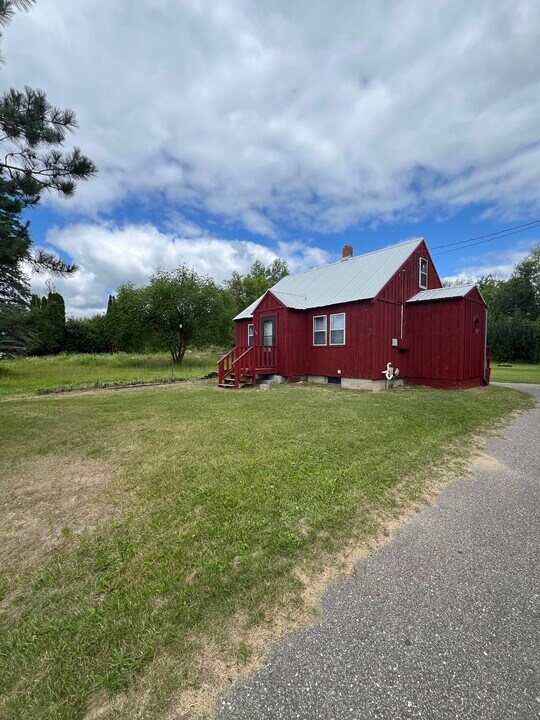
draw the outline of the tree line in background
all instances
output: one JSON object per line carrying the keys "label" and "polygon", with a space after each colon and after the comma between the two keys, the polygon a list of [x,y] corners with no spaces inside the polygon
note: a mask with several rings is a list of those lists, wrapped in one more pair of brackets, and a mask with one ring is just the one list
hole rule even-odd
{"label": "tree line in background", "polygon": [[521,361],[531,363],[540,363],[540,244],[537,244],[524,259],[515,266],[509,278],[503,278],[491,274],[477,279],[471,278],[461,278],[446,285],[458,285],[468,283],[477,284],[488,306],[488,343],[492,348],[493,358],[498,361]]}
{"label": "tree line in background", "polygon": [[145,287],[136,288],[131,283],[121,286],[115,295],[109,296],[107,311],[89,318],[66,318],[64,299],[51,286],[46,297],[32,296],[25,320],[29,354],[42,355],[64,352],[94,353],[111,352],[144,352],[169,351],[173,363],[180,364],[188,347],[229,346],[233,340],[233,317],[290,272],[284,260],[277,259],[267,266],[257,260],[245,276],[236,272],[222,285],[218,285],[211,277],[203,276],[184,266],[172,271],[159,270]]}
{"label": "tree line in background", "polygon": [[[127,284],[120,287],[114,296],[110,295],[106,313],[80,319],[66,318],[63,297],[52,290],[43,299],[33,295],[27,317],[31,354],[48,354],[62,352],[96,353],[121,351],[128,352],[169,351],[174,363],[180,364],[187,347],[229,346],[233,339],[233,317],[259,297],[289,272],[285,261],[276,260],[267,267],[257,260],[247,275],[236,272],[222,285],[183,266],[171,272],[158,271],[147,286],[140,288]],[[540,244],[517,265],[509,278],[503,279],[491,275],[480,278],[477,282],[488,305],[488,341],[492,347],[494,358],[499,361],[540,362]]]}
{"label": "tree line in background", "polygon": [[533,363],[540,363],[540,244],[537,244],[527,256],[516,265],[509,279],[503,279],[490,275],[481,278],[478,283],[481,292],[488,305],[488,342],[491,346],[494,358],[500,361],[521,361]]}

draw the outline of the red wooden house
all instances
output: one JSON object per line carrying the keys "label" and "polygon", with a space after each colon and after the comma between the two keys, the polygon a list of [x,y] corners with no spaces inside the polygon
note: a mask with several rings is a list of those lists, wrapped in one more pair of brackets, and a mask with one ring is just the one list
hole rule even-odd
{"label": "red wooden house", "polygon": [[269,376],[278,376],[289,381],[304,379],[316,382],[334,382],[350,388],[378,389],[385,386],[384,373],[388,366],[399,369],[399,378],[407,383],[454,388],[466,388],[489,383],[489,354],[486,345],[487,309],[481,294],[474,285],[444,288],[423,238],[354,257],[351,246],[344,246],[342,261],[295,275],[285,277],[236,317],[236,346],[219,361],[219,385],[227,387],[238,387]]}

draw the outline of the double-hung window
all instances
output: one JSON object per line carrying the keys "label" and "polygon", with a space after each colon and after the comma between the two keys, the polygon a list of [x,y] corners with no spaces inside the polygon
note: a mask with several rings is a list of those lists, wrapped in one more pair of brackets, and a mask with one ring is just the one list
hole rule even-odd
{"label": "double-hung window", "polygon": [[253,346],[254,344],[254,325],[252,324],[248,324],[247,335],[248,342],[248,346]]}
{"label": "double-hung window", "polygon": [[345,345],[345,313],[330,314],[330,345]]}
{"label": "double-hung window", "polygon": [[326,314],[321,316],[315,316],[313,319],[313,345],[316,346],[327,345],[327,318]]}
{"label": "double-hung window", "polygon": [[428,262],[425,258],[420,258],[419,263],[419,285],[420,289],[427,289],[428,283]]}

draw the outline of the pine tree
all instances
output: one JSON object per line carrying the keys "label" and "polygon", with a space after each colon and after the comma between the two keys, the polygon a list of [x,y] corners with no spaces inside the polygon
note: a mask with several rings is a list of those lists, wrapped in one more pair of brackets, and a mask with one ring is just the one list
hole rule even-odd
{"label": "pine tree", "polygon": [[[30,298],[27,271],[48,272],[61,275],[73,273],[77,269],[75,264],[69,263],[42,249],[33,250],[28,222],[22,220],[23,211],[38,204],[44,191],[53,191],[65,197],[73,196],[77,181],[90,179],[97,171],[91,160],[82,154],[78,147],[67,153],[62,149],[68,133],[77,127],[75,114],[70,110],[61,110],[51,105],[43,91],[26,87],[23,92],[11,88],[0,99],[0,352],[9,355],[24,349],[26,335],[24,314]],[[0,25],[6,26],[12,18],[15,10],[28,10],[35,0],[0,0]]]}
{"label": "pine tree", "polygon": [[117,351],[117,316],[116,297],[113,295],[109,295],[105,319],[105,334],[108,351],[113,352]]}
{"label": "pine tree", "polygon": [[66,321],[65,312],[65,305],[63,297],[52,288],[44,298],[32,294],[30,302],[29,327],[32,334],[29,346],[30,353],[36,355],[43,355],[56,354],[65,350]]}

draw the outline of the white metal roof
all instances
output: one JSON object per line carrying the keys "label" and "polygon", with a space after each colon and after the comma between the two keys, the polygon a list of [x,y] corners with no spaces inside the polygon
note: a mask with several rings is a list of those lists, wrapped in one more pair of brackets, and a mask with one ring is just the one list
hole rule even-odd
{"label": "white metal roof", "polygon": [[472,289],[476,287],[474,284],[469,284],[460,286],[446,287],[429,290],[425,290],[418,293],[409,299],[408,302],[418,302],[452,298],[463,297],[469,293]]}
{"label": "white metal roof", "polygon": [[[294,275],[286,276],[270,289],[273,295],[281,301],[286,307],[294,309],[308,309],[373,298],[378,294],[422,241],[422,237],[416,239],[310,270]],[[250,318],[264,295],[263,295],[233,319],[237,320]]]}

